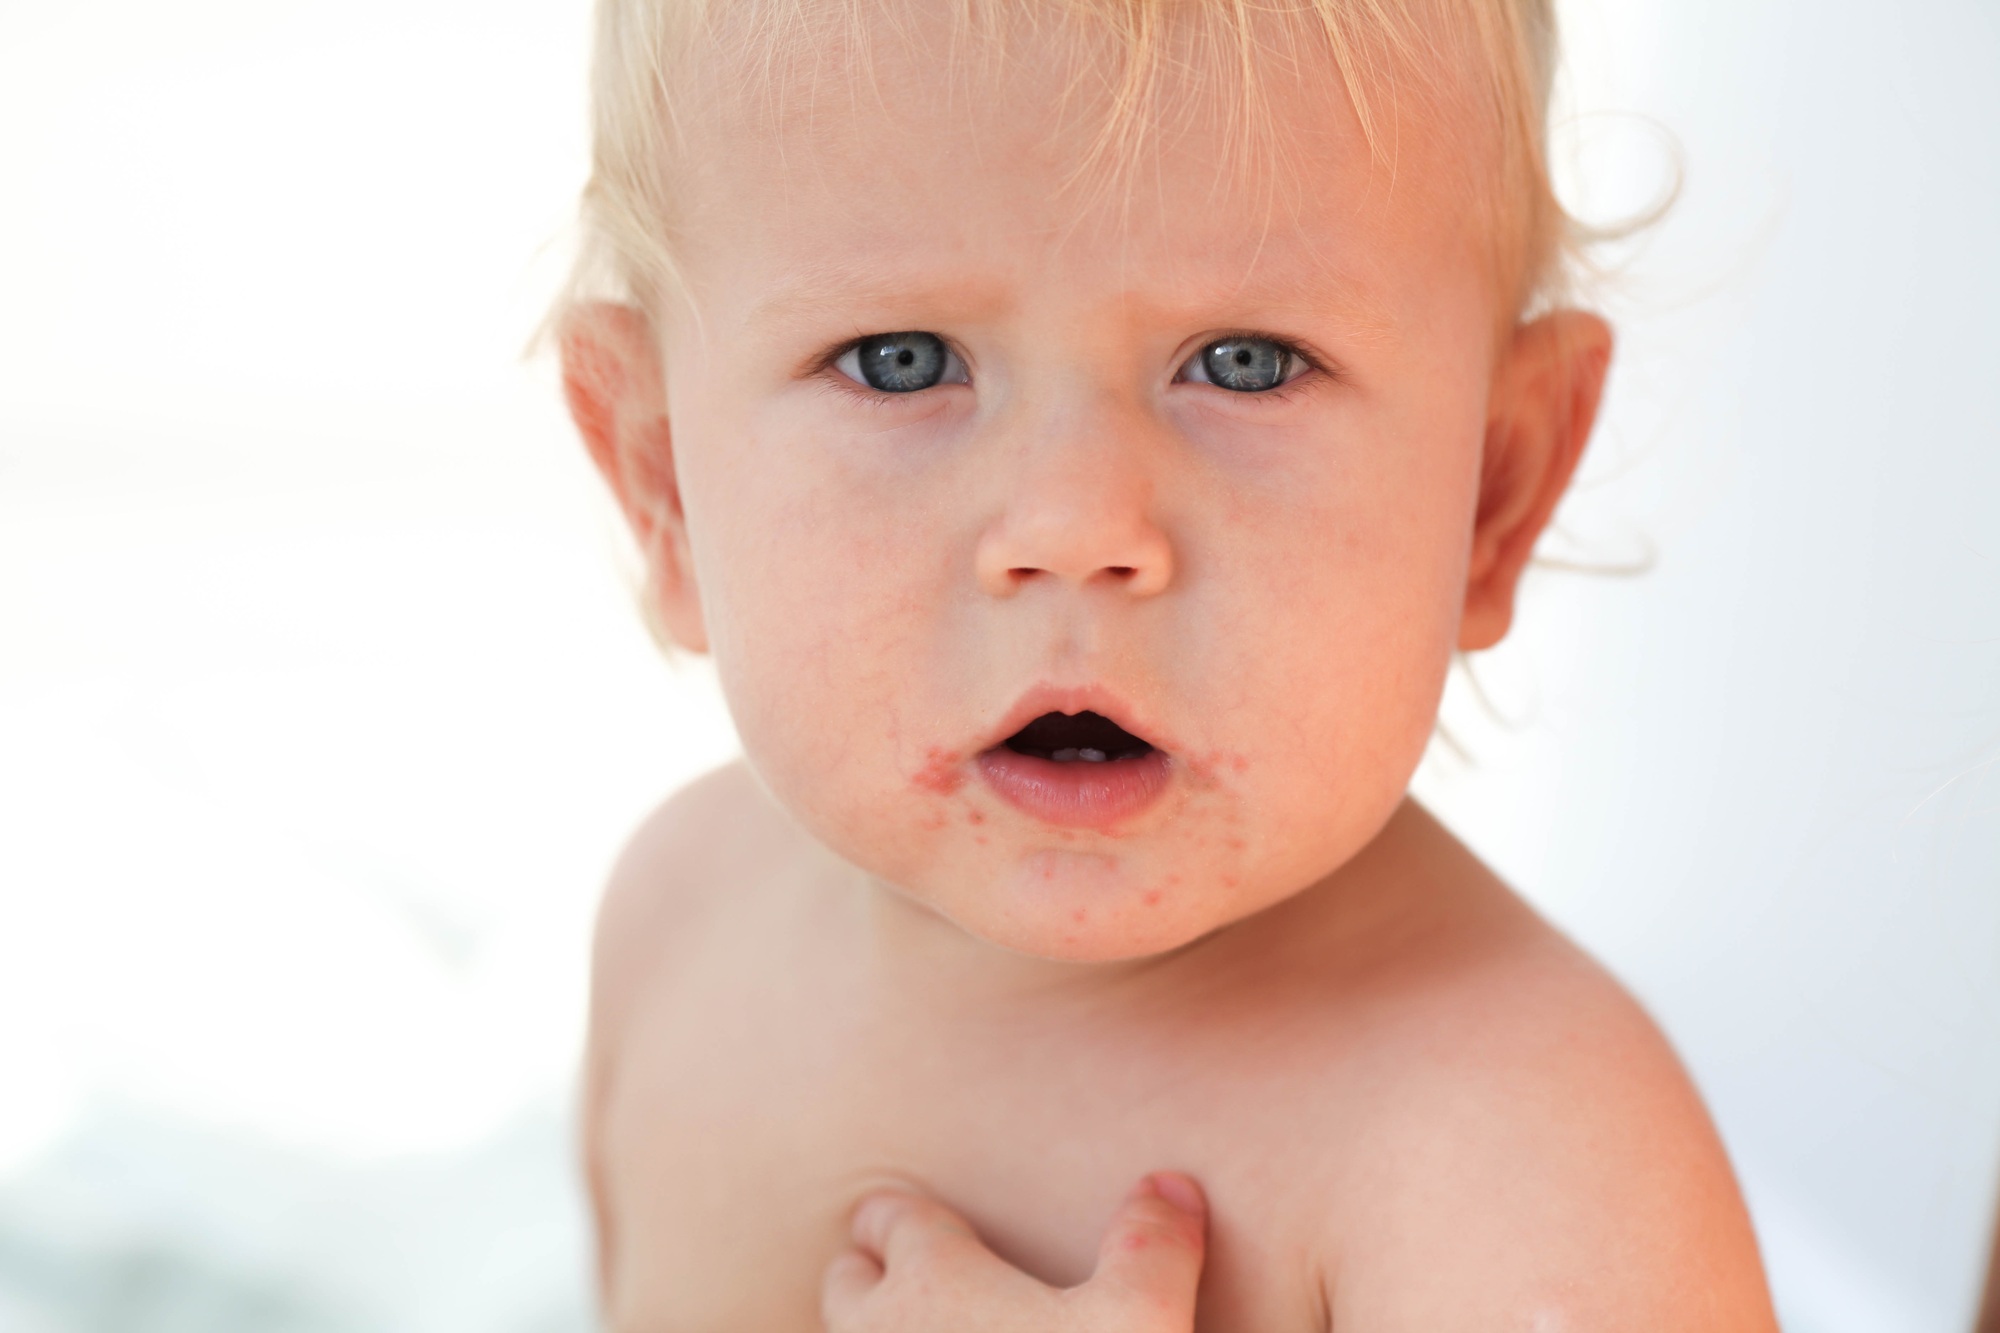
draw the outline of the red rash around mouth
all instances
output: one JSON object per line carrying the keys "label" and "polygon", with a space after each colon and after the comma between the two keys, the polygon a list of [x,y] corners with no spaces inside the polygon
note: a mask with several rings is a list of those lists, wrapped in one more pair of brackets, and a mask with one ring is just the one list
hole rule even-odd
{"label": "red rash around mouth", "polygon": [[951,796],[963,787],[967,779],[959,763],[951,752],[941,747],[932,747],[927,753],[927,764],[912,779],[913,784],[920,789],[943,796]]}

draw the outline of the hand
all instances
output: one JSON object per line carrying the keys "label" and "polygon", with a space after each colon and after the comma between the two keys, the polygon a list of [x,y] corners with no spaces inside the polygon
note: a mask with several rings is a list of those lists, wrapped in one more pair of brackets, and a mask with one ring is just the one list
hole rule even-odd
{"label": "hand", "polygon": [[1206,1204],[1195,1181],[1175,1173],[1158,1173],[1144,1178],[1120,1207],[1101,1244],[1096,1269],[1087,1283],[1071,1289],[1054,1289],[1019,1271],[991,1252],[962,1218],[941,1204],[914,1193],[896,1191],[873,1194],[859,1205],[852,1219],[853,1248],[831,1262],[823,1284],[822,1309],[828,1333],[1192,1333],[1196,1292],[1205,1249]]}

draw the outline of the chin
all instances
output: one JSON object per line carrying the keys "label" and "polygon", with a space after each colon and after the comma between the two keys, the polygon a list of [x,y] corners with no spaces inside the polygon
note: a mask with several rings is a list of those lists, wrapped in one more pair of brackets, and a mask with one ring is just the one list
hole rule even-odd
{"label": "chin", "polygon": [[1213,902],[1192,902],[1188,887],[1200,883],[1200,875],[1161,877],[1161,883],[1117,857],[1097,853],[1043,850],[1031,853],[993,879],[974,901],[943,904],[945,914],[965,931],[1013,952],[1053,961],[1096,963],[1127,961],[1172,952],[1228,922]]}

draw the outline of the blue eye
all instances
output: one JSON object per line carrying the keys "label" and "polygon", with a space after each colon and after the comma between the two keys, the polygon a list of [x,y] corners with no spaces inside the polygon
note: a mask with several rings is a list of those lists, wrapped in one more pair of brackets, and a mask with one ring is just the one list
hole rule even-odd
{"label": "blue eye", "polygon": [[837,359],[834,366],[849,378],[883,393],[908,393],[924,390],[945,382],[964,383],[968,379],[961,361],[938,336],[927,332],[915,331],[872,335],[859,341]]}
{"label": "blue eye", "polygon": [[1305,368],[1303,360],[1289,348],[1271,339],[1236,335],[1205,346],[1183,369],[1183,378],[1193,382],[1209,383],[1231,391],[1247,393],[1263,392],[1282,385]]}

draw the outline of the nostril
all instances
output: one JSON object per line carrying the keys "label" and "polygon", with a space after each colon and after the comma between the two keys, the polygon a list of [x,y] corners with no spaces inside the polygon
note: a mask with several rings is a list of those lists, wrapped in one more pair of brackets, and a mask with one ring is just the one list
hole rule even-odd
{"label": "nostril", "polygon": [[1127,579],[1131,577],[1137,572],[1134,567],[1124,566],[1109,566],[1109,572],[1121,579]]}

